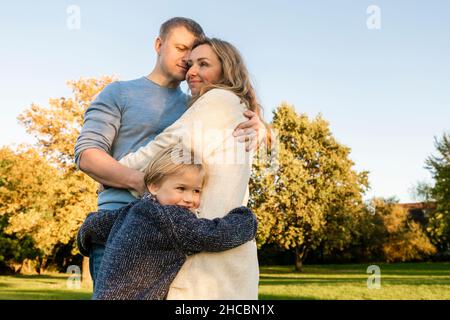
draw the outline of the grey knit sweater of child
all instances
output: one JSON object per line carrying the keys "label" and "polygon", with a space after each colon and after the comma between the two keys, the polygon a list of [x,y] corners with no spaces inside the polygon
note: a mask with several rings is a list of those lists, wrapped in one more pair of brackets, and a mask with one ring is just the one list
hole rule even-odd
{"label": "grey knit sweater of child", "polygon": [[134,300],[149,299],[164,299],[167,295],[171,283],[186,260],[187,256],[204,251],[209,252],[216,252],[231,249],[255,238],[257,227],[257,220],[253,213],[246,207],[235,208],[224,217],[211,220],[196,217],[194,213],[184,207],[161,205],[152,199],[148,195],[117,210],[102,210],[89,214],[79,230],[77,240],[78,248],[83,255],[89,256],[90,248],[93,243],[107,245],[95,283],[94,293],[92,299],[130,299]]}

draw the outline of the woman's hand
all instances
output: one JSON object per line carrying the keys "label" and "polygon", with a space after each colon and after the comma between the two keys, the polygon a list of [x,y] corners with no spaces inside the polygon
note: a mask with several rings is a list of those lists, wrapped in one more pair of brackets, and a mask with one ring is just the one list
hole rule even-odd
{"label": "woman's hand", "polygon": [[266,134],[266,128],[264,124],[256,113],[250,110],[246,110],[243,115],[250,119],[249,120],[241,123],[236,127],[233,133],[233,136],[238,138],[238,142],[246,142],[246,151],[255,150],[258,148],[261,140]]}

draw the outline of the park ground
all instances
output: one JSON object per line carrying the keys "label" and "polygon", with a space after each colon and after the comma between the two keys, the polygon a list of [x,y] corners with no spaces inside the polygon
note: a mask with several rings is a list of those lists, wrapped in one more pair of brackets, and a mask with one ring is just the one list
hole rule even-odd
{"label": "park ground", "polygon": [[[260,300],[275,299],[326,299],[333,300],[348,299],[352,300],[371,299],[381,300],[400,299],[412,299],[416,300],[429,299],[441,299],[450,300],[450,262],[433,263],[417,263],[375,264],[381,269],[380,288],[375,288],[372,274],[367,272],[368,264],[326,265],[305,265],[302,273],[294,272],[293,266],[263,266],[260,270],[260,281],[259,296]],[[31,299],[58,300],[89,299],[92,291],[90,287],[83,287],[79,289],[71,289],[67,274],[50,273],[41,275],[0,276],[0,299],[5,300]]]}

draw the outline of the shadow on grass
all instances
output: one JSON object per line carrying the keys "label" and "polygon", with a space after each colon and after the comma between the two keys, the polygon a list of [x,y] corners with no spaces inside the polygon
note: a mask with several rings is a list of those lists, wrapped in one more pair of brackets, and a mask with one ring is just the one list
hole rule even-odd
{"label": "shadow on grass", "polygon": [[70,276],[63,273],[61,274],[52,275],[50,274],[41,274],[43,275],[35,274],[24,274],[4,275],[0,275],[0,281],[2,281],[2,277],[4,279],[12,278],[15,279],[32,280],[36,280],[34,279],[41,280],[55,280],[57,281],[64,280]]}
{"label": "shadow on grass", "polygon": [[[6,275],[3,277],[10,277],[22,279],[45,279],[60,280],[65,278],[69,276],[69,275],[64,274],[56,275],[43,274],[43,275],[36,274],[30,275],[19,274],[15,275]],[[1,274],[0,276],[1,278]]]}
{"label": "shadow on grass", "polygon": [[297,271],[292,267],[281,267],[277,268],[267,267],[261,267],[259,272],[263,275],[268,274],[290,274],[300,276],[304,275],[305,276],[317,274],[315,275],[321,275],[334,274],[332,275],[340,274],[344,275],[345,274],[366,274],[366,269],[360,267],[359,269],[343,269],[323,268],[309,267],[305,267],[303,271]]}
{"label": "shadow on grass", "polygon": [[305,265],[303,271],[301,272],[296,271],[293,266],[261,266],[260,271],[261,275],[269,274],[282,274],[303,275],[305,276],[317,274],[324,275],[331,274],[335,276],[340,275],[352,274],[359,275],[366,275],[367,266],[374,264],[380,267],[382,274],[392,276],[450,276],[450,263],[396,263],[392,264],[384,263],[375,263],[348,265]]}
{"label": "shadow on grass", "polygon": [[280,279],[268,280],[261,277],[260,284],[267,286],[288,285],[298,286],[303,284],[307,285],[314,284],[320,285],[341,284],[347,284],[345,283],[351,284],[360,283],[364,284],[366,280],[361,278],[343,279],[325,279],[321,278],[321,279],[316,278],[306,279],[286,279],[278,280]]}
{"label": "shadow on grass", "polygon": [[0,299],[3,300],[89,300],[92,294],[89,292],[78,292],[74,290],[20,290],[12,292],[0,292]]}
{"label": "shadow on grass", "polygon": [[59,275],[23,275],[19,274],[19,275],[4,276],[0,276],[0,288],[5,287],[21,287],[24,283],[26,287],[33,283],[39,286],[44,286],[48,285],[53,286],[61,282],[66,281],[67,277],[65,274]]}
{"label": "shadow on grass", "polygon": [[[366,286],[366,279],[355,279],[351,280],[343,279],[317,279],[287,280],[276,280],[270,281],[262,279],[260,282],[260,285],[269,286],[293,286],[310,285],[327,286],[335,284],[340,285],[359,285]],[[438,285],[449,286],[450,282],[448,281],[419,280],[406,280],[384,280],[383,283],[384,285],[395,286],[402,286],[406,285],[411,286],[431,286]]]}

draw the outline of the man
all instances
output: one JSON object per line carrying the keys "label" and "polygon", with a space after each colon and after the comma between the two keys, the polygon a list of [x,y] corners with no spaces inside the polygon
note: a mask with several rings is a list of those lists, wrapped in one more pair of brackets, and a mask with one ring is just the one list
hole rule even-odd
{"label": "man", "polygon": [[[141,194],[145,193],[144,173],[122,166],[117,160],[145,145],[179,118],[186,110],[188,96],[181,91],[179,85],[185,78],[187,70],[187,59],[195,40],[205,37],[201,25],[190,19],[177,17],[170,19],[161,25],[160,33],[155,42],[155,49],[157,53],[157,61],[153,70],[148,76],[129,81],[118,81],[108,85],[86,111],[83,127],[75,147],[75,161],[81,170],[100,183],[110,187],[98,195],[98,209],[117,209],[126,205],[135,199],[127,189],[132,189]],[[258,137],[251,133],[264,126],[256,114],[247,110],[245,114],[250,120],[240,124],[236,129],[234,135],[248,141],[248,148],[253,148]],[[95,284],[96,273],[99,267],[104,251],[104,246],[93,246],[90,256],[90,270]]]}

